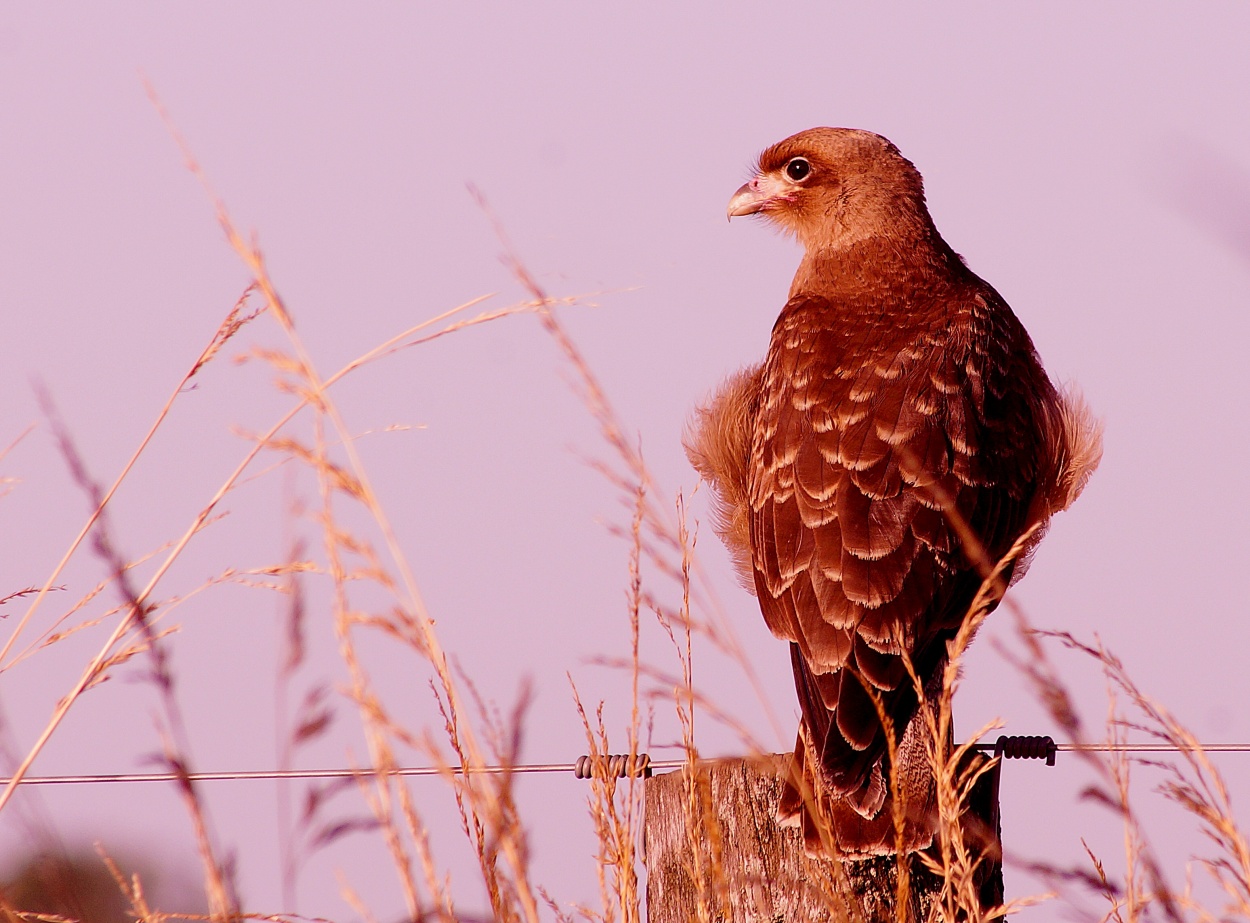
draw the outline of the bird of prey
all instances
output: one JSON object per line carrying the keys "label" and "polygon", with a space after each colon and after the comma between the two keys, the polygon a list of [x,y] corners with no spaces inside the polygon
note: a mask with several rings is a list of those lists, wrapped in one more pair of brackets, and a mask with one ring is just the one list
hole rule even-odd
{"label": "bird of prey", "polygon": [[[797,239],[806,248],[762,363],[733,375],[695,417],[686,438],[687,455],[716,495],[717,528],[773,634],[788,642],[802,718],[792,773],[778,809],[780,820],[802,825],[809,850],[852,857],[896,851],[887,725],[895,730],[897,774],[914,781],[903,808],[906,850],[926,848],[937,830],[931,773],[917,724],[918,695],[904,662],[908,657],[925,689],[939,683],[948,650],[989,570],[1027,532],[1030,545],[1003,577],[1018,580],[1049,518],[1075,501],[1101,457],[1101,429],[1079,397],[1052,386],[1025,329],[998,292],[974,273],[940,236],[927,210],[920,173],[886,138],[862,130],[817,127],[783,140],[762,152],[755,176],[731,197],[728,215],[758,215]],[[826,824],[816,824],[811,791],[822,792]]]}

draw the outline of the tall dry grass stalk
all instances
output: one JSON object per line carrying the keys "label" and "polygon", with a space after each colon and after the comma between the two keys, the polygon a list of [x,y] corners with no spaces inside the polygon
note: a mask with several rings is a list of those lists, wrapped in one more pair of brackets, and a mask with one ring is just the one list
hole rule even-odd
{"label": "tall dry grass stalk", "polygon": [[[285,894],[309,852],[349,834],[378,836],[385,845],[409,920],[447,922],[470,919],[457,907],[436,838],[404,781],[394,774],[400,750],[417,752],[442,769],[495,921],[534,923],[544,918],[639,923],[645,918],[641,869],[642,781],[610,774],[607,754],[621,751],[633,759],[643,751],[655,708],[670,708],[680,730],[689,872],[701,889],[696,915],[700,923],[712,923],[733,889],[760,885],[731,880],[723,865],[724,835],[719,827],[698,742],[701,722],[712,721],[737,731],[745,754],[766,752],[731,712],[699,693],[695,657],[704,643],[729,659],[763,702],[768,698],[700,566],[683,496],[662,501],[642,455],[555,311],[578,299],[553,299],[534,281],[499,230],[507,258],[527,297],[503,308],[485,308],[480,297],[405,330],[328,375],[320,371],[305,348],[258,248],[243,238],[179,138],[189,169],[205,185],[222,230],[253,279],[171,394],[120,475],[107,488],[97,487],[67,433],[54,422],[75,480],[91,499],[93,511],[40,587],[10,589],[4,602],[30,601],[0,647],[0,671],[86,630],[102,626],[108,634],[18,763],[0,798],[0,820],[28,769],[78,701],[105,676],[143,658],[158,696],[166,763],[180,774],[179,790],[193,823],[212,920],[296,919],[288,914],[256,914],[239,905],[227,852],[215,839],[208,810],[194,784],[177,683],[166,654],[178,602],[226,583],[247,582],[287,599],[289,639],[280,679],[286,685],[300,666],[311,580],[321,581],[348,681],[346,693],[368,744],[368,763],[353,780],[369,815],[344,822],[326,822],[323,811],[336,789],[312,789],[298,819],[286,817]],[[576,389],[599,429],[608,458],[595,463],[628,512],[626,570],[630,652],[612,661],[630,676],[631,694],[624,730],[613,731],[602,702],[588,708],[574,687],[572,706],[581,717],[594,769],[587,810],[598,841],[599,908],[561,906],[533,880],[525,819],[518,806],[513,773],[475,773],[487,765],[515,766],[526,718],[524,694],[505,718],[453,666],[424,603],[417,581],[333,396],[334,385],[378,362],[467,329],[518,314],[534,315],[572,370]],[[108,527],[108,509],[187,384],[262,318],[274,322],[287,340],[285,349],[244,350],[273,369],[291,405],[263,432],[253,434],[237,464],[176,539],[134,559],[120,550]],[[1092,871],[1050,870],[1057,880],[1083,882],[1108,900],[1107,920],[1211,920],[1250,916],[1250,848],[1235,821],[1227,788],[1193,736],[1137,687],[1109,651],[1062,634],[1055,640],[1100,662],[1114,690],[1135,709],[1135,718],[1113,711],[1108,727],[1114,741],[1133,731],[1181,748],[1181,760],[1165,768],[1164,794],[1193,816],[1216,850],[1199,864],[1227,895],[1228,906],[1212,913],[1167,884],[1132,804],[1127,757],[1084,755],[1100,780],[1094,794],[1125,821],[1127,875],[1113,884],[1095,857]],[[937,845],[922,862],[943,884],[929,914],[932,920],[994,921],[1039,899],[986,908],[979,902],[988,838],[968,822],[969,795],[991,764],[971,758],[968,745],[952,746],[951,706],[967,644],[1004,589],[1002,576],[1028,540],[1026,535],[1001,563],[984,562],[984,585],[954,643],[939,684],[927,687],[913,671],[937,789],[940,823]],[[321,544],[319,554],[296,546],[286,561],[268,568],[233,568],[181,593],[163,587],[172,566],[216,517],[223,499],[258,469],[264,456],[310,472],[316,482],[316,502],[291,514],[314,524]],[[363,637],[382,637],[429,667],[432,727],[406,728],[380,692],[359,650]],[[1025,653],[1019,664],[1069,740],[1083,740],[1081,724],[1042,642],[1017,611]],[[105,566],[107,578],[44,624],[35,617],[50,601],[67,564],[88,543]],[[812,860],[811,873],[827,895],[828,920],[867,920],[838,865]],[[305,698],[291,719],[282,759],[324,732],[329,722],[324,689]],[[141,883],[110,867],[137,920],[164,921],[169,913],[152,907]],[[642,662],[639,640],[646,619],[654,619],[672,647],[668,662]],[[367,902],[345,881],[342,894],[361,919],[373,919]],[[907,905],[911,865],[899,860],[898,905]],[[137,563],[156,564],[145,584],[133,579]],[[37,918],[0,901],[0,911],[12,918]],[[97,612],[107,592],[119,601]]]}
{"label": "tall dry grass stalk", "polygon": [[[1075,754],[1089,766],[1094,782],[1084,791],[1084,798],[1109,810],[1120,819],[1123,829],[1122,875],[1115,881],[1107,874],[1105,862],[1086,845],[1090,868],[1063,868],[1045,864],[1032,865],[1034,871],[1050,878],[1058,891],[1073,888],[1093,893],[1106,903],[1100,920],[1127,923],[1159,919],[1171,921],[1221,921],[1250,919],[1250,846],[1238,821],[1225,780],[1196,736],[1131,678],[1120,659],[1097,639],[1083,642],[1069,633],[1036,630],[1018,609],[1015,613],[1023,649],[1013,660],[1034,686],[1037,695],[1072,742],[1110,745],[1107,750],[1081,750]],[[1169,872],[1145,826],[1140,805],[1141,796],[1131,783],[1135,770],[1148,772],[1160,779],[1154,791],[1189,815],[1208,844],[1209,853],[1194,855],[1182,870]],[[1108,688],[1108,714],[1097,739],[1089,735],[1049,653],[1047,641],[1092,660],[1103,672]],[[1131,736],[1134,742],[1162,744],[1177,755],[1164,758],[1134,756],[1124,748]],[[1224,900],[1223,906],[1212,907],[1194,892],[1194,872],[1204,874]]]}

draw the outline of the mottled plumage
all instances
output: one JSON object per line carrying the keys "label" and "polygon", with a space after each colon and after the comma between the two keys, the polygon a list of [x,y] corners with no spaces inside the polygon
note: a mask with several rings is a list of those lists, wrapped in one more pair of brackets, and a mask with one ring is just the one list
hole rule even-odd
{"label": "mottled plumage", "polygon": [[[920,175],[889,141],[869,132],[822,128],[800,133],[764,151],[755,178],[732,197],[729,215],[759,214],[797,237],[806,250],[762,364],[733,376],[696,419],[686,446],[694,466],[717,490],[719,530],[758,600],[769,630],[792,644],[792,661],[803,718],[795,778],[779,809],[784,819],[805,820],[810,840],[815,834],[800,797],[808,743],[820,760],[820,789],[829,797],[837,850],[850,855],[894,851],[885,733],[866,686],[876,691],[903,740],[899,760],[905,776],[928,775],[912,721],[918,704],[901,655],[906,653],[926,683],[934,678],[986,572],[1026,530],[1071,505],[1101,456],[1099,432],[1083,403],[1052,386],[1022,325],[995,290],[969,270],[938,234],[926,209]],[[927,846],[934,825],[922,786],[907,807],[909,849]],[[1027,555],[1014,567],[1017,580],[1027,566]]]}

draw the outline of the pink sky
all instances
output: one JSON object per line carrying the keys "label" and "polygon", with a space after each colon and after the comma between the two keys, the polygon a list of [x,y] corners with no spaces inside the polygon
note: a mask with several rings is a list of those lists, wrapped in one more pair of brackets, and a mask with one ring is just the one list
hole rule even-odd
{"label": "pink sky", "polygon": [[[1204,741],[1249,741],[1246,592],[1246,306],[1250,287],[1249,8],[1236,4],[858,6],[790,5],[675,11],[667,4],[630,4],[628,13],[577,4],[338,11],[301,4],[134,5],[118,8],[10,7],[0,14],[0,391],[0,447],[37,425],[1,463],[0,595],[44,580],[83,522],[89,503],[67,473],[34,397],[34,380],[47,387],[95,478],[110,482],[248,280],[141,85],[146,75],[241,228],[255,233],[314,360],[325,374],[417,321],[490,291],[500,307],[523,296],[466,184],[481,189],[529,268],[554,296],[599,294],[560,314],[647,456],[663,501],[696,485],[679,443],[688,412],[727,373],[761,356],[799,256],[795,245],[748,221],[725,225],[724,205],[763,146],[820,123],[868,128],[890,137],[924,174],[937,227],[1025,321],[1053,378],[1077,381],[1107,426],[1104,464],[1075,509],[1058,520],[1016,596],[1037,624],[1103,638],[1146,690],[1176,711]],[[491,698],[508,708],[524,678],[535,684],[523,758],[536,762],[569,762],[586,749],[565,674],[621,728],[629,711],[622,677],[587,661],[624,654],[627,545],[607,528],[627,520],[611,488],[583,459],[606,455],[558,352],[531,316],[494,323],[396,356],[344,383],[336,396],[353,431],[414,427],[361,439],[360,448],[448,648]],[[275,765],[274,688],[282,605],[272,594],[226,586],[185,603],[171,647],[197,769],[264,768]],[[135,557],[180,534],[248,447],[232,430],[267,428],[287,405],[260,364],[217,361],[185,395],[111,511],[116,541]],[[310,861],[294,908],[281,905],[273,786],[222,782],[205,789],[220,841],[237,851],[246,909],[350,918],[332,871],[340,868],[383,921],[401,913],[400,894],[375,838],[356,837]],[[94,787],[26,794],[0,817],[0,851],[10,856],[31,832],[140,846],[193,871],[190,825],[168,786]],[[1004,838],[1017,855],[1078,862],[1082,836],[1114,866],[1120,833],[1102,811],[1076,799],[1087,778],[1072,758],[1055,766],[1008,764],[1003,785]],[[134,666],[80,701],[33,769],[38,774],[130,771],[157,747],[155,697]],[[736,675],[708,656],[696,681],[777,750],[790,746],[796,711],[785,647],[766,633],[753,600],[735,587],[723,550],[705,527],[698,548],[728,618],[753,654],[781,733]],[[284,510],[311,482],[273,472],[229,498],[230,518],[203,535],[158,594],[184,593],[224,567],[279,563],[294,528]],[[584,787],[570,778],[524,780],[538,877],[560,901],[596,899]],[[99,626],[0,675],[8,744],[24,750],[105,634]],[[966,732],[997,716],[1015,733],[1049,733],[1050,724],[990,640],[1010,636],[1009,618],[996,615],[973,650],[955,717]],[[417,728],[439,723],[413,658],[371,644],[374,675],[395,711]],[[412,782],[468,912],[482,907],[441,783]],[[300,683],[342,680],[321,583],[309,582],[311,658]],[[341,702],[336,729],[302,760],[338,766],[364,753],[350,709]],[[105,573],[85,551],[37,618],[41,629]],[[1087,663],[1060,659],[1093,724],[1106,713],[1102,681]],[[1174,810],[1147,813],[1170,861],[1198,845]],[[1219,760],[1236,798],[1250,797],[1250,755]],[[733,737],[704,721],[700,741],[708,752],[733,752]],[[282,341],[268,318],[229,348]],[[1009,897],[1036,887],[1021,870],[1007,869]],[[644,653],[668,665],[659,632],[648,630]],[[671,716],[657,716],[656,742],[675,739]],[[5,606],[7,632],[25,607]]]}

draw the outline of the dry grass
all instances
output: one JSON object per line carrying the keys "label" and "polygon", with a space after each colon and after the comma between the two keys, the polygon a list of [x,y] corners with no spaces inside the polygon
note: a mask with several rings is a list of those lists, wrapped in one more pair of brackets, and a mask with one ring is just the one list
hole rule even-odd
{"label": "dry grass", "polygon": [[[291,898],[299,868],[312,852],[349,834],[377,836],[385,845],[410,921],[463,921],[435,836],[405,782],[394,774],[400,752],[417,752],[442,769],[488,900],[490,920],[532,923],[545,919],[638,923],[645,918],[641,872],[642,780],[609,773],[608,753],[642,753],[653,709],[670,708],[681,731],[687,871],[698,889],[694,915],[702,923],[715,921],[734,891],[762,883],[734,881],[726,870],[726,843],[698,745],[700,721],[713,721],[736,730],[746,755],[764,750],[736,719],[699,694],[694,663],[698,642],[711,645],[740,669],[746,685],[762,692],[753,670],[700,571],[683,498],[660,502],[646,464],[554,310],[577,299],[552,299],[537,285],[500,235],[525,298],[507,307],[486,309],[478,298],[398,334],[329,375],[317,370],[255,246],[239,235],[222,203],[212,197],[218,220],[252,280],[171,395],[117,479],[106,488],[95,483],[48,401],[47,415],[76,483],[91,499],[94,510],[41,587],[0,589],[5,604],[28,603],[0,648],[0,672],[87,629],[106,625],[108,635],[66,693],[35,743],[22,755],[0,800],[3,813],[23,776],[79,700],[111,673],[141,663],[157,695],[166,766],[179,775],[178,789],[192,824],[209,911],[196,919],[300,919],[288,914],[251,912],[240,904],[228,852],[215,838],[208,808],[192,780],[178,687],[167,653],[179,602],[227,583],[245,583],[286,600],[287,642],[278,685],[287,691],[303,659],[309,577],[321,586],[348,681],[345,693],[368,743],[368,764],[353,780],[368,815],[343,821],[326,820],[326,807],[339,788],[311,789],[299,816],[283,821],[285,895]],[[460,331],[517,314],[534,315],[565,358],[586,408],[598,425],[608,458],[596,463],[628,512],[627,609],[632,648],[616,663],[632,680],[623,740],[610,733],[602,702],[588,709],[574,688],[572,705],[581,717],[594,768],[587,808],[598,842],[599,908],[558,905],[533,879],[525,820],[516,802],[514,774],[474,772],[490,765],[515,766],[526,719],[524,693],[508,715],[500,715],[453,666],[427,610],[415,577],[333,396],[333,385],[375,363]],[[1180,759],[1164,765],[1163,795],[1191,814],[1215,850],[1197,862],[1228,898],[1217,912],[1200,907],[1188,888],[1172,888],[1143,831],[1132,798],[1128,757],[1082,753],[1099,781],[1090,794],[1123,818],[1127,875],[1113,883],[1092,853],[1090,870],[1046,869],[1061,889],[1085,886],[1106,899],[1105,921],[1250,919],[1250,848],[1236,823],[1225,784],[1193,736],[1135,685],[1109,651],[1064,635],[1051,639],[1098,661],[1114,693],[1107,733],[1114,743],[1131,731],[1179,748]],[[271,367],[291,404],[266,431],[253,435],[237,465],[178,537],[142,557],[124,555],[109,528],[108,506],[189,382],[264,319],[276,324],[287,340],[285,350],[242,348]],[[967,746],[951,747],[951,706],[966,645],[1002,591],[1002,571],[1024,546],[1024,538],[997,567],[986,566],[985,583],[956,642],[939,689],[928,688],[913,674],[925,717],[941,819],[937,847],[919,861],[941,882],[929,911],[933,920],[992,921],[1044,898],[1017,900],[1004,907],[983,907],[978,895],[987,855],[983,834],[968,825],[968,798],[992,764],[970,758]],[[285,562],[268,568],[231,569],[187,590],[164,588],[171,567],[214,519],[224,498],[272,457],[312,473],[317,498],[290,515],[315,526],[319,552],[294,544]],[[433,726],[408,728],[379,691],[360,651],[363,637],[381,637],[427,665]],[[1083,729],[1040,635],[1016,612],[1025,653],[1019,663],[1068,740],[1084,741]],[[41,622],[67,563],[87,545],[105,566],[107,579]],[[327,731],[327,688],[319,685],[290,714],[280,762],[290,766],[297,749]],[[827,920],[868,919],[838,866],[816,861],[810,874],[825,888]],[[135,919],[162,923],[180,908],[154,909],[142,883],[104,857]],[[672,645],[668,663],[642,663],[638,640],[646,619],[654,619]],[[908,905],[914,865],[898,862],[898,906]],[[344,881],[343,896],[362,920],[374,919],[367,902]],[[10,920],[49,918],[4,903],[0,909]],[[154,565],[146,583],[135,579],[138,564]]]}

